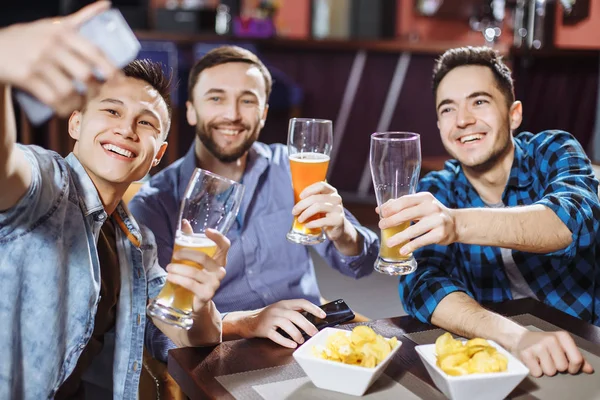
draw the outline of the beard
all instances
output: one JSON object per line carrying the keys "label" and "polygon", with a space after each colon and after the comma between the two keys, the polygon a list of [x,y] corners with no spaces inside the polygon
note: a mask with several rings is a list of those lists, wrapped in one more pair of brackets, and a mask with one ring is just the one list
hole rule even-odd
{"label": "beard", "polygon": [[[211,154],[220,161],[224,163],[231,163],[236,161],[244,155],[252,146],[258,137],[259,129],[259,125],[255,126],[250,135],[243,143],[227,152],[214,141],[210,133],[216,127],[212,124],[207,124],[206,126],[200,122],[196,125],[196,135]],[[243,127],[246,131],[250,131],[252,127],[244,123]]]}

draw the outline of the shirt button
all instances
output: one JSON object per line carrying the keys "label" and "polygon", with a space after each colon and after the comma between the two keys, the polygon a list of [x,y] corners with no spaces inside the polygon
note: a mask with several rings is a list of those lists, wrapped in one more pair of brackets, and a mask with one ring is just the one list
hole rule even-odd
{"label": "shirt button", "polygon": [[141,316],[139,313],[137,316],[137,325],[140,325],[141,323]]}
{"label": "shirt button", "polygon": [[134,361],[133,366],[133,371],[137,371],[138,369],[138,362],[136,361]]}

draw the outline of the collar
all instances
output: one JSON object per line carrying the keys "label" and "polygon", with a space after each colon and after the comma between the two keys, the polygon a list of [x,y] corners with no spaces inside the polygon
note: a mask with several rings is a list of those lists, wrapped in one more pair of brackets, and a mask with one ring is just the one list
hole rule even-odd
{"label": "collar", "polygon": [[[84,167],[72,152],[65,159],[72,173],[71,175],[76,186],[79,199],[79,203],[85,217],[92,217],[97,221],[104,221],[106,218],[105,210],[96,188]],[[127,210],[122,201],[121,201],[112,216],[119,227],[134,246],[140,247],[142,240],[141,234],[138,226]]]}

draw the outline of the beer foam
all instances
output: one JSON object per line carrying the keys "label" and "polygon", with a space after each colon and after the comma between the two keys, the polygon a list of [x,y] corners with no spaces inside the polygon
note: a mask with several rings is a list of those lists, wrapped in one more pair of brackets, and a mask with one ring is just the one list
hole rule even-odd
{"label": "beer foam", "polygon": [[203,247],[212,247],[217,246],[215,242],[208,238],[203,234],[196,233],[192,235],[185,234],[181,234],[175,238],[175,245],[182,247],[196,247],[194,248]]}
{"label": "beer foam", "polygon": [[307,163],[318,163],[327,162],[331,159],[329,156],[321,153],[309,152],[304,153],[296,153],[289,156],[290,160],[298,162]]}

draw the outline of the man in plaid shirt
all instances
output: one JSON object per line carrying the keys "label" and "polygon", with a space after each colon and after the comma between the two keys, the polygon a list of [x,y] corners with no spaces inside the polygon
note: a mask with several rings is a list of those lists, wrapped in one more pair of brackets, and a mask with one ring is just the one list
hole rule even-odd
{"label": "man in plaid shirt", "polygon": [[579,144],[570,134],[560,131],[545,131],[535,135],[527,132],[511,137],[522,121],[522,104],[515,100],[511,72],[494,50],[468,47],[449,50],[438,60],[434,69],[433,84],[439,129],[443,144],[454,159],[446,163],[444,170],[428,174],[419,184],[419,193],[388,202],[381,209],[380,228],[384,229],[408,221],[413,221],[412,226],[388,240],[389,247],[403,243],[401,254],[414,254],[418,262],[417,271],[400,279],[399,292],[406,311],[418,319],[468,337],[484,337],[494,340],[519,356],[534,376],[553,375],[560,371],[592,373],[594,369],[583,357],[567,332],[532,332],[508,319],[483,308],[480,302],[499,302],[515,298],[531,297],[600,327],[600,267],[597,260],[600,255],[598,182],[594,177],[590,162]]}

